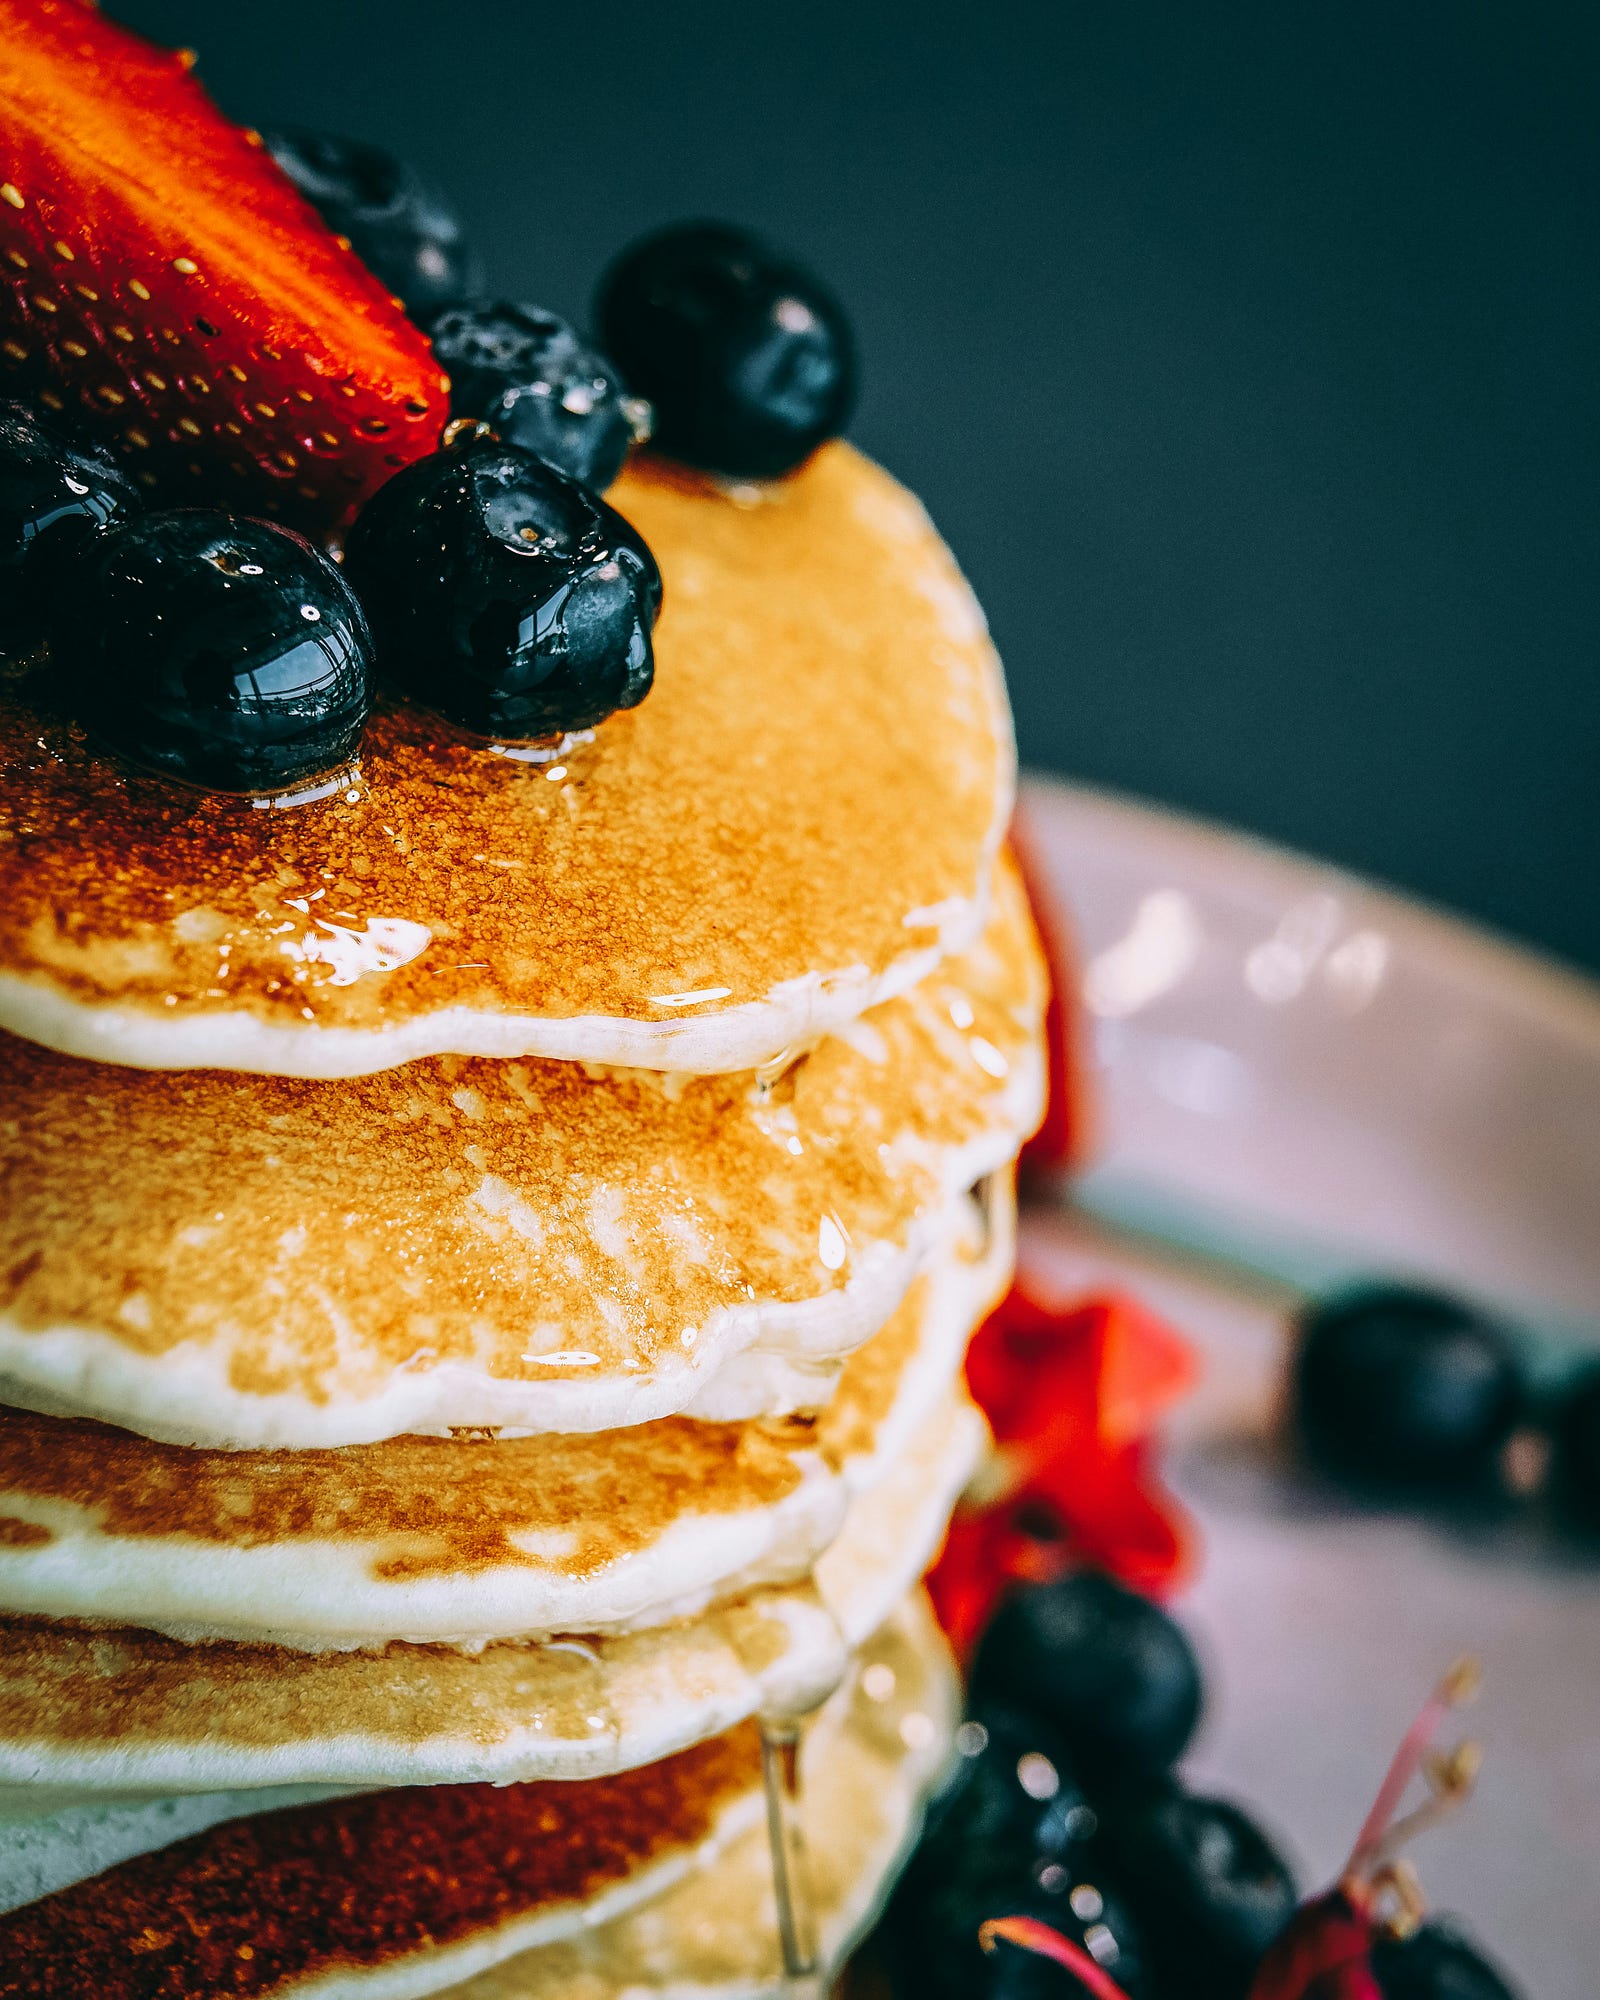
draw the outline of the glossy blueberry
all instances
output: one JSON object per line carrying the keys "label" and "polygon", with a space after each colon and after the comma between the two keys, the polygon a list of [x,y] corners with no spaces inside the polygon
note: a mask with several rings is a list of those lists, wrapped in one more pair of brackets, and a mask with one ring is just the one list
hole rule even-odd
{"label": "glossy blueberry", "polygon": [[1161,1975],[1197,2000],[1244,2000],[1263,1952],[1295,1911],[1298,1893],[1291,1870],[1265,1834],[1235,1805],[1172,1788],[1109,1808],[1102,1831]]}
{"label": "glossy blueberry", "polygon": [[983,1635],[973,1666],[972,1685],[975,1701],[997,1696],[1036,1713],[1059,1731],[1074,1769],[1092,1795],[1148,1784],[1167,1770],[1186,1746],[1201,1712],[1202,1690],[1198,1663],[1185,1633],[1158,1607],[1100,1572],[1084,1571],[1018,1592],[1004,1601]]}
{"label": "glossy blueberry", "polygon": [[452,412],[487,422],[504,442],[530,450],[594,491],[601,492],[613,482],[633,441],[648,432],[648,405],[628,395],[615,365],[582,341],[567,321],[535,305],[477,304],[450,307],[431,322],[433,353],[450,378]]}
{"label": "glossy blueberry", "polygon": [[1358,1483],[1414,1489],[1461,1489],[1485,1484],[1520,1412],[1521,1388],[1516,1354],[1505,1329],[1471,1306],[1421,1290],[1385,1286],[1314,1307],[1302,1322],[1294,1370],[1294,1411],[1299,1437],[1311,1462],[1335,1477]]}
{"label": "glossy blueberry", "polygon": [[1490,1965],[1467,1939],[1449,1923],[1436,1920],[1424,1924],[1410,1939],[1399,1941],[1380,1939],[1371,1952],[1372,1969],[1384,2000],[1518,2000],[1514,1990],[1502,1974]]}
{"label": "glossy blueberry", "polygon": [[1039,1917],[1098,1956],[1133,1995],[1141,1992],[1140,1952],[1132,1920],[1105,1873],[1104,1854],[1096,1839],[1097,1818],[1069,1771],[1062,1739],[1047,1723],[1006,1701],[991,1699],[976,1711],[959,1733],[956,1770],[930,1812],[927,1829],[892,1903],[884,1932],[885,1950],[900,1971],[900,1990],[968,2000],[968,1996],[1076,1993],[1078,1985],[1065,1974],[1008,1947],[986,1957],[977,1946],[978,1926],[988,1917],[1019,1914]]}
{"label": "glossy blueberry", "polygon": [[482,282],[478,259],[465,242],[459,219],[439,189],[381,148],[337,134],[287,126],[263,133],[264,142],[274,159],[335,233],[348,237],[356,255],[418,319],[476,291]]}
{"label": "glossy blueberry", "polygon": [[[1082,1950],[1111,1977],[1128,2000],[1150,2000],[1162,1990],[1152,1984],[1144,1935],[1125,1903],[1098,1869],[1065,1875],[1047,1865],[1023,1894],[992,1900],[985,1917],[1020,1915],[1038,1919]],[[998,1941],[989,1954],[979,1953],[972,1984],[947,1988],[951,1999],[997,2000],[1083,2000],[1084,1987],[1072,1971],[1006,1941]]]}
{"label": "glossy blueberry", "polygon": [[1025,1871],[1041,1855],[1061,1856],[1070,1846],[1092,1840],[1098,1821],[1071,1772],[1065,1743],[1057,1730],[1011,1703],[992,1698],[979,1704],[960,1732],[958,1756],[948,1782],[931,1807],[923,1847],[931,1855],[987,1854],[998,1858],[1004,1867]]}
{"label": "glossy blueberry", "polygon": [[742,229],[703,222],[669,228],[633,244],[605,273],[596,299],[599,336],[633,390],[655,406],[655,446],[669,456],[728,476],[771,479],[793,470],[823,442],[843,432],[855,404],[857,371],[853,338],[841,308],[815,277]]}
{"label": "glossy blueberry", "polygon": [[1065,1863],[1042,1859],[1026,1870],[1005,1870],[976,1850],[961,1869],[931,1870],[918,1855],[897,1888],[882,1931],[885,1953],[896,1974],[896,1990],[937,2000],[1008,2000],[1080,1992],[1079,1982],[1061,1968],[1007,1945],[987,1955],[977,1941],[982,1923],[995,1917],[1026,1916],[1042,1921],[1079,1946],[1109,1973],[1131,2000],[1143,2000],[1148,1991],[1143,1940],[1125,1904],[1093,1858],[1076,1854]]}
{"label": "glossy blueberry", "polygon": [[23,654],[42,641],[52,596],[71,589],[71,556],[95,531],[138,512],[142,504],[135,485],[107,458],[48,429],[21,405],[0,403],[0,653]]}
{"label": "glossy blueberry", "polygon": [[347,542],[345,571],[372,620],[380,671],[415,698],[469,731],[501,741],[528,741],[593,726],[617,709],[636,706],[650,689],[653,672],[651,634],[660,599],[660,573],[638,532],[602,501],[529,451],[480,438],[417,461],[381,488],[362,512]]}
{"label": "glossy blueberry", "polygon": [[1580,1373],[1563,1395],[1552,1424],[1553,1441],[1552,1490],[1558,1506],[1574,1527],[1589,1535],[1600,1534],[1600,1366],[1593,1366]]}
{"label": "glossy blueberry", "polygon": [[276,526],[201,509],[148,514],[106,531],[82,552],[51,620],[50,643],[81,722],[95,734],[142,765],[196,785],[229,793],[280,793],[349,763],[355,755],[370,702],[371,643],[361,608],[336,566],[295,533]]}

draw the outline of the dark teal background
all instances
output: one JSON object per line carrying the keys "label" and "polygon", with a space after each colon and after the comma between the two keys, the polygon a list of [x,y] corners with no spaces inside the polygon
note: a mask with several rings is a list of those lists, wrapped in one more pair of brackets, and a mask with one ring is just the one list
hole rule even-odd
{"label": "dark teal background", "polygon": [[134,26],[201,50],[201,74],[236,117],[340,126],[410,153],[456,193],[503,291],[581,313],[600,262],[638,230],[687,213],[727,215],[766,227],[826,272],[856,316],[868,372],[856,436],[923,494],[984,598],[1010,671],[1024,756],[1034,764],[1175,802],[1313,849],[1600,968],[1600,244],[1600,8],[1521,4],[1204,5],[1204,0],[1061,0],[1061,5],[625,0],[603,7],[492,0],[285,0],[221,11],[212,0],[108,0]]}

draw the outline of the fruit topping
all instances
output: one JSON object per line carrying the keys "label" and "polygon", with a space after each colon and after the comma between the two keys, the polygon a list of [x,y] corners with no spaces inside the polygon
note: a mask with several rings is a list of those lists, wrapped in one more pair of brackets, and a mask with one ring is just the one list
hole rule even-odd
{"label": "fruit topping", "polygon": [[[1415,1836],[1454,1812],[1471,1795],[1480,1760],[1479,1746],[1467,1739],[1444,1751],[1434,1740],[1451,1712],[1475,1698],[1479,1679],[1477,1663],[1468,1656],[1454,1663],[1430,1694],[1399,1745],[1335,1886],[1302,1904],[1264,1953],[1249,1991],[1249,2000],[1385,2000],[1377,1969],[1385,1938],[1407,1937],[1417,1930],[1425,1910],[1420,1883],[1404,1852]],[[1499,1987],[1456,1987],[1445,1983],[1399,1990],[1406,2000],[1425,1994],[1471,2000],[1498,2000]],[[1427,1796],[1408,1811],[1400,1810],[1420,1777]]]}
{"label": "fruit topping", "polygon": [[711,471],[741,478],[772,478],[790,472],[826,440],[843,432],[855,404],[857,371],[853,339],[842,309],[816,278],[741,228],[707,223],[671,227],[630,246],[603,276],[595,305],[599,336],[633,390],[655,406],[655,443],[663,453]]}
{"label": "fruit topping", "polygon": [[1316,1307],[1303,1320],[1294,1374],[1295,1418],[1309,1460],[1337,1478],[1386,1487],[1460,1489],[1485,1485],[1519,1414],[1522,1398],[1519,1367],[1510,1338],[1500,1325],[1469,1305],[1424,1291],[1393,1287],[1367,1291]]}
{"label": "fruit topping", "polygon": [[1384,2000],[1517,2000],[1512,1988],[1463,1935],[1447,1922],[1432,1920],[1403,1940],[1379,1936],[1371,1951],[1372,1970]]}
{"label": "fruit topping", "polygon": [[[979,1928],[979,1948],[1002,1959],[998,1977],[990,1979],[984,1990],[989,1996],[1046,2000],[1051,1995],[1089,1996],[1089,2000],[1130,2000],[1124,1988],[1110,1978],[1087,1951],[1043,1922],[1026,1916],[988,1919]],[[1027,1956],[1014,1959],[1006,1948],[1013,1947]],[[1066,1977],[1051,1973],[1049,1967],[1065,1967]]]}
{"label": "fruit topping", "polygon": [[349,764],[356,752],[369,705],[371,645],[361,608],[336,566],[298,535],[273,525],[196,509],[148,514],[106,531],[83,555],[51,618],[50,647],[80,721],[115,748],[160,773],[215,790],[266,795],[288,791]]}
{"label": "fruit topping", "polygon": [[1570,1525],[1587,1535],[1600,1535],[1600,1366],[1591,1365],[1569,1386],[1554,1415],[1552,1484],[1555,1501]]}
{"label": "fruit topping", "polygon": [[631,445],[649,435],[649,405],[628,395],[615,365],[585,344],[565,320],[539,307],[522,304],[485,304],[450,307],[432,321],[433,351],[452,382],[451,406],[456,415],[485,421],[504,442],[532,451],[595,492],[601,492],[613,482]]}
{"label": "fruit topping", "polygon": [[1201,1677],[1193,1650],[1183,1631],[1157,1606],[1101,1573],[1085,1570],[1018,1593],[1002,1603],[979,1644],[971,1675],[975,1701],[994,1695],[1023,1707],[1056,1726],[1084,1783],[1111,1788],[1134,1787],[1158,1780],[1181,1754],[1195,1728],[1201,1709]]}
{"label": "fruit topping", "polygon": [[1154,1965],[1171,1988],[1200,2000],[1244,2000],[1262,1954],[1292,1916],[1298,1900],[1292,1872],[1264,1833],[1235,1804],[1171,1788],[1112,1809],[1105,1819],[1106,1842],[1149,1943]]}
{"label": "fruit topping", "polygon": [[660,573],[639,534],[603,501],[529,451],[479,437],[440,452],[395,477],[366,507],[348,539],[345,573],[366,607],[375,636],[379,670],[411,695],[469,731],[503,741],[528,741],[591,727],[615,710],[639,704],[654,676],[651,634],[660,599]]}
{"label": "fruit topping", "polygon": [[989,1954],[980,1938],[980,1928],[999,1916],[1045,1924],[1111,1975],[1130,1997],[1144,1994],[1141,1939],[1113,1881],[1107,1879],[1096,1815],[1065,1764],[1061,1737],[1047,1725],[1008,1704],[992,1703],[979,1709],[957,1734],[961,1761],[944,1797],[935,1803],[929,1828],[890,1906],[884,1938],[900,1979],[899,1990],[969,2000],[974,1996],[1071,1995],[1081,1990],[1073,1980],[1010,1949]]}
{"label": "fruit topping", "polygon": [[446,413],[446,381],[421,335],[275,167],[256,137],[226,123],[189,72],[190,57],[159,50],[76,0],[0,0],[0,378],[104,438],[166,504],[204,500],[282,516],[309,529],[337,527],[390,472],[433,448]]}
{"label": "fruit topping", "polygon": [[52,434],[19,405],[0,405],[0,652],[22,654],[42,641],[47,602],[62,562],[96,530],[140,510],[142,502],[135,485],[105,455]]}
{"label": "fruit topping", "polygon": [[473,294],[481,284],[480,262],[465,241],[461,223],[443,194],[408,165],[378,147],[340,135],[287,125],[262,134],[268,152],[335,233],[348,239],[357,257],[419,321],[443,306]]}
{"label": "fruit topping", "polygon": [[963,1849],[1027,1868],[1043,1854],[1061,1859],[1069,1848],[1089,1840],[1098,1822],[1068,1766],[1065,1738],[1049,1723],[1013,1703],[993,1698],[976,1703],[958,1738],[959,1760],[948,1784],[932,1810],[926,1845],[935,1854]]}

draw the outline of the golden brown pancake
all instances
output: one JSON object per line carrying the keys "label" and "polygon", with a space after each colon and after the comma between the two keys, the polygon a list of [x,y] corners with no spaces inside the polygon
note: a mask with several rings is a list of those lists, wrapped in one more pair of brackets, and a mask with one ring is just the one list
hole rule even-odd
{"label": "golden brown pancake", "polygon": [[[835,1971],[871,1924],[917,1831],[922,1799],[949,1758],[961,1693],[953,1662],[920,1592],[864,1648],[845,1729],[808,1735],[803,1752],[800,1815],[806,1843],[807,1879],[825,1976]],[[709,1864],[620,1918],[511,1959],[441,1996],[441,2000],[644,2000],[656,1994],[687,2000],[784,2000],[785,1989],[773,1944],[776,1928],[770,1851],[764,1827],[741,1834]]]}
{"label": "golden brown pancake", "polygon": [[0,2000],[182,2000],[182,1996],[278,1995],[349,1977],[374,1999],[439,1990],[503,1956],[624,1908],[691,1868],[706,1845],[755,1816],[760,1753],[752,1724],[647,1767],[580,1785],[447,1786],[389,1791],[240,1819],[136,1859],[0,1918]]}
{"label": "golden brown pancake", "polygon": [[735,1424],[674,1417],[616,1432],[507,1439],[406,1437],[322,1452],[221,1452],[164,1445],[105,1425],[0,1408],[0,1611],[138,1624],[182,1638],[265,1640],[315,1651],[410,1640],[480,1645],[492,1639],[616,1631],[662,1623],[759,1585],[801,1577],[841,1526],[848,1494],[867,1490],[882,1476],[955,1379],[969,1333],[1008,1279],[1012,1234],[1002,1221],[985,1250],[973,1236],[945,1247],[885,1327],[846,1364],[831,1403],[819,1414]]}
{"label": "golden brown pancake", "polygon": [[[576,1064],[440,1059],[341,1083],[84,1065],[13,1037],[0,1037],[0,1398],[13,1403],[97,1417],[180,1443],[325,1446],[469,1425],[545,1430],[612,1429],[687,1408],[729,1359],[753,1347],[813,1360],[848,1353],[889,1317],[961,1189],[1010,1160],[1041,1112],[1043,974],[1022,891],[1008,865],[997,874],[993,917],[976,946],[770,1079],[586,1072]],[[770,1403],[726,1407],[718,1416],[765,1414]]]}
{"label": "golden brown pancake", "polygon": [[[777,1989],[780,1957],[767,1842],[754,1793],[756,1765],[748,1729],[632,1777],[577,1786],[445,1787],[260,1814],[162,1846],[158,1820],[146,1824],[152,1848],[0,1919],[0,1950],[25,1958],[36,1984],[0,1990],[43,2000],[78,1989],[138,2000],[147,1995],[324,1991],[319,1978],[370,2000],[442,1989],[461,2000],[607,2000],[682,1983],[736,2000]],[[912,1832],[921,1797],[948,1754],[960,1693],[948,1651],[918,1594],[870,1641],[856,1676],[804,1730],[800,1808],[810,1847],[808,1873],[824,1959],[833,1966],[867,1923]],[[60,1822],[61,1867],[71,1867],[72,1827]],[[546,1939],[517,1956],[519,1929]],[[493,1968],[456,1985],[473,1958]]]}
{"label": "golden brown pancake", "polygon": [[649,539],[666,578],[654,690],[644,704],[542,764],[497,755],[407,704],[381,707],[367,734],[359,780],[332,798],[278,812],[141,776],[94,749],[77,722],[53,710],[49,668],[0,688],[0,1026],[82,1057],[153,1067],[213,1066],[297,1075],[358,1075],[431,1053],[552,1056],[702,1072],[753,1068],[907,986],[978,932],[990,868],[1009,812],[1014,758],[1000,675],[976,604],[915,500],[845,444],[832,444],[790,479],[759,489],[727,489],[646,458],[627,470],[610,497]]}
{"label": "golden brown pancake", "polygon": [[985,1426],[963,1390],[947,1391],[870,1490],[852,1501],[842,1532],[817,1563],[814,1583],[770,1587],[672,1624],[610,1637],[495,1643],[474,1654],[438,1645],[393,1644],[380,1651],[307,1652],[228,1641],[185,1643],[144,1631],[24,1618],[0,1618],[0,1813],[46,1799],[53,1809],[91,1800],[299,1785],[367,1786],[586,1777],[658,1758],[766,1708],[807,1707],[838,1683],[847,1655],[886,1620],[936,1554],[952,1507],[980,1452]]}
{"label": "golden brown pancake", "polygon": [[835,1623],[807,1584],[753,1592],[748,1600],[647,1632],[546,1643],[501,1642],[472,1655],[448,1647],[395,1644],[377,1652],[304,1653],[225,1641],[188,1644],[142,1631],[31,1619],[0,1619],[0,1802],[8,1812],[39,1797],[56,1810],[86,1801],[311,1785],[350,1787],[587,1779],[653,1762],[771,1707],[814,1705],[839,1684],[849,1659]]}

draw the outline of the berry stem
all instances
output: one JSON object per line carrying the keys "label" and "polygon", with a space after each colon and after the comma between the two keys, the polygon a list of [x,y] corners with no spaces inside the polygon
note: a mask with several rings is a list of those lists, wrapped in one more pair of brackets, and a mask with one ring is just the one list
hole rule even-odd
{"label": "berry stem", "polygon": [[999,1941],[1006,1941],[1053,1961],[1072,1971],[1095,2000],[1127,2000],[1125,1993],[1086,1952],[1041,1921],[1023,1916],[988,1919],[979,1928],[979,1942],[984,1952],[992,1952]]}
{"label": "berry stem", "polygon": [[1449,1711],[1473,1699],[1480,1683],[1477,1661],[1467,1656],[1453,1664],[1424,1704],[1398,1747],[1340,1878],[1346,1884],[1359,1884],[1385,1852],[1395,1846],[1391,1833],[1412,1833],[1438,1816],[1435,1806],[1455,1803],[1470,1785],[1470,1780],[1441,1789],[1436,1799],[1395,1828],[1394,1819],[1406,1790],[1427,1759],[1433,1739]]}

